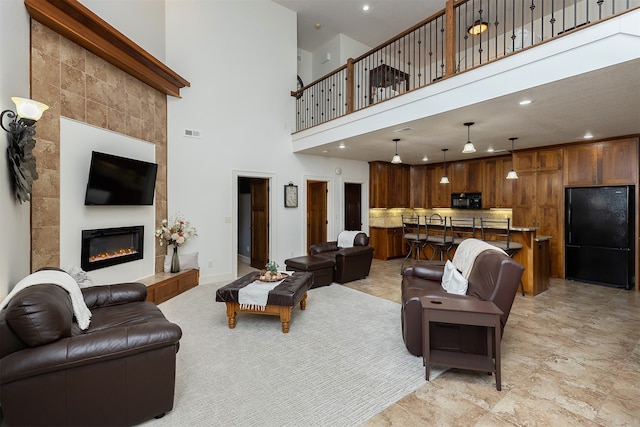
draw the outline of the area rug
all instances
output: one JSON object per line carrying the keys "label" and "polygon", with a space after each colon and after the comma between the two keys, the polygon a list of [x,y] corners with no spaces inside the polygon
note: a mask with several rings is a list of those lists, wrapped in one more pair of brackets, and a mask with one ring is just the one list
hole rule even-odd
{"label": "area rug", "polygon": [[[224,303],[215,302],[215,290],[222,285],[203,284],[160,305],[167,318],[181,326],[183,334],[177,359],[176,388],[174,409],[163,418],[146,422],[150,426],[183,426],[357,426],[425,383],[422,360],[408,353],[402,341],[399,304],[335,284],[310,290],[305,312],[296,307],[292,313],[289,334],[282,334],[279,317],[239,313],[235,330],[229,330]],[[432,369],[432,379],[440,373],[437,369]]]}

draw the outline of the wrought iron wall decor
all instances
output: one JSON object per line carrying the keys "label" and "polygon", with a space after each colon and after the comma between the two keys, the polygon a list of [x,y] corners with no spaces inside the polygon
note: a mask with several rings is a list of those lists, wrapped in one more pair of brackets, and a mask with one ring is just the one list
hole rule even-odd
{"label": "wrought iron wall decor", "polygon": [[[16,104],[16,112],[5,110],[0,115],[0,125],[10,136],[7,151],[9,168],[13,179],[13,188],[16,198],[21,204],[26,201],[30,201],[33,181],[38,180],[38,174],[36,170],[36,159],[32,152],[36,142],[34,138],[36,133],[35,124],[39,119],[48,106],[42,103],[28,99],[13,97],[12,101]],[[10,120],[5,127],[5,117]]]}

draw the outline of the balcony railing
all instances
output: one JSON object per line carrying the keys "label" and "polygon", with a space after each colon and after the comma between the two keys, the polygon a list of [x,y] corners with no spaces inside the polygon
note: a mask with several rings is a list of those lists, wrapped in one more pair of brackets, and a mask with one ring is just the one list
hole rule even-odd
{"label": "balcony railing", "polygon": [[445,9],[424,20],[385,43],[354,59],[349,59],[346,64],[292,94],[296,99],[296,131],[301,131],[437,82],[460,72],[478,67],[551,39],[580,29],[616,15],[640,7],[640,0],[448,0]]}

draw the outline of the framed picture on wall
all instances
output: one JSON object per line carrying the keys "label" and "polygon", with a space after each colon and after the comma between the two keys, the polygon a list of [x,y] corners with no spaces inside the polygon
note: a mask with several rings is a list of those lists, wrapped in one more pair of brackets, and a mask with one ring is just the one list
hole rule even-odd
{"label": "framed picture on wall", "polygon": [[294,183],[290,183],[284,186],[284,195],[285,197],[284,202],[284,206],[287,208],[294,207],[298,207],[298,186],[292,184]]}

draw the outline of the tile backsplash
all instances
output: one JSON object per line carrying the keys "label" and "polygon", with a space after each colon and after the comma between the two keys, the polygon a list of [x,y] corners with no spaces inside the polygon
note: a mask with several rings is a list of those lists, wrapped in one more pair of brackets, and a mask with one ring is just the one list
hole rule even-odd
{"label": "tile backsplash", "polygon": [[380,227],[385,228],[398,227],[402,227],[402,216],[429,216],[433,214],[438,214],[443,217],[464,218],[505,219],[512,217],[512,209],[506,209],[474,210],[441,208],[435,209],[419,209],[397,208],[391,209],[369,209],[369,223],[370,227]]}

